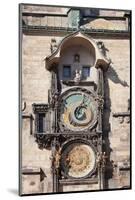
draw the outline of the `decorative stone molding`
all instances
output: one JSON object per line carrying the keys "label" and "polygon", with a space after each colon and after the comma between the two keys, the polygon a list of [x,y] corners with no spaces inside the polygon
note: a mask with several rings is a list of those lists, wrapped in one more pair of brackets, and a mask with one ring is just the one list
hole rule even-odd
{"label": "decorative stone molding", "polygon": [[49,105],[47,104],[34,104],[36,103],[32,104],[34,114],[35,113],[46,113],[48,111],[49,107]]}
{"label": "decorative stone molding", "polygon": [[98,178],[88,178],[90,179],[86,178],[88,179],[83,179],[80,181],[79,181],[75,179],[63,179],[59,180],[60,185],[75,185],[90,184],[97,184],[98,182]]}
{"label": "decorative stone molding", "polygon": [[46,149],[50,148],[51,144],[51,140],[52,141],[54,137],[50,135],[41,134],[37,133],[38,134],[35,134],[36,141],[38,145],[38,148],[42,150],[42,149],[46,148]]}
{"label": "decorative stone molding", "polygon": [[97,86],[94,81],[87,81],[81,80],[81,81],[77,83],[73,80],[69,80],[67,81],[61,80],[61,84],[68,86],[90,86],[94,87],[94,90],[98,89],[97,88]]}
{"label": "decorative stone molding", "polygon": [[126,111],[128,112],[123,112],[113,113],[113,117],[118,118],[119,123],[121,123],[122,125],[123,122],[128,123],[130,123],[130,111]]}
{"label": "decorative stone molding", "polygon": [[117,117],[121,116],[123,116],[121,117],[130,116],[130,111],[126,111],[128,112],[121,112],[113,113],[113,117]]}
{"label": "decorative stone molding", "polygon": [[77,32],[72,33],[65,37],[64,38],[59,44],[57,48],[51,55],[46,57],[45,60],[46,64],[46,68],[50,71],[53,65],[54,64],[58,64],[60,59],[61,52],[65,46],[72,42],[73,42],[77,39],[79,39],[78,42],[82,43],[86,46],[91,49],[94,55],[96,55],[95,58],[94,67],[98,68],[100,66],[106,71],[108,69],[110,62],[101,52],[98,47],[96,42],[91,38],[83,34],[79,31],[75,31]]}
{"label": "decorative stone molding", "polygon": [[130,123],[130,116],[125,116],[124,120],[126,123]]}
{"label": "decorative stone molding", "polygon": [[123,172],[130,171],[130,162],[128,160],[124,160],[126,161],[123,161],[119,167],[119,173]]}
{"label": "decorative stone molding", "polygon": [[124,121],[124,120],[123,116],[118,116],[118,120],[121,125]]}

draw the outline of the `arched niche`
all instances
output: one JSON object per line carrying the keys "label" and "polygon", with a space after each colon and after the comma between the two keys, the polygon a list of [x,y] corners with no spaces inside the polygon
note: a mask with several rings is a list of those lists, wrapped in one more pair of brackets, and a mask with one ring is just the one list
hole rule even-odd
{"label": "arched niche", "polygon": [[[95,68],[93,67],[95,63],[95,50],[91,44],[86,42],[86,40],[80,37],[77,37],[72,40],[72,39],[65,43],[63,47],[62,48],[60,56],[58,68],[59,76],[60,80],[66,80],[66,76],[64,79],[63,74],[63,67],[66,66],[70,66],[71,68],[71,75],[70,79],[72,80],[74,79],[76,70],[80,72],[82,72],[82,70],[84,66],[92,69],[90,69],[93,75],[93,72]],[[68,78],[67,79],[68,81]]]}
{"label": "arched niche", "polygon": [[47,69],[49,70],[56,65],[58,66],[61,60],[64,53],[64,52],[69,51],[71,47],[74,48],[78,46],[79,47],[85,48],[85,51],[89,52],[89,58],[91,58],[90,64],[93,65],[90,67],[94,67],[96,68],[101,67],[104,69],[102,70],[107,70],[109,65],[109,61],[105,58],[99,49],[96,43],[92,38],[87,36],[83,34],[80,31],[70,34],[62,39],[62,40],[55,51],[49,56],[45,58],[46,66]]}

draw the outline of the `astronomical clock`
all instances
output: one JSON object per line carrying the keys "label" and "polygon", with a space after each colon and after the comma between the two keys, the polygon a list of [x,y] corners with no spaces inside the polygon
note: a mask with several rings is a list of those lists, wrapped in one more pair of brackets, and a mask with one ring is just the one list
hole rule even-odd
{"label": "astronomical clock", "polygon": [[54,176],[53,182],[54,186],[54,192],[60,191],[64,185],[92,184],[93,182],[98,185],[98,188],[101,189],[102,185],[102,174],[104,169],[103,166],[105,162],[104,158],[102,151],[102,126],[103,92],[103,84],[99,84],[103,81],[103,72],[100,68],[95,70],[100,74],[97,86],[94,91],[95,85],[89,84],[89,81],[83,81],[83,88],[81,85],[82,81],[77,82],[73,81],[64,81],[58,82],[61,86],[62,90],[60,91],[57,90],[57,94],[54,95],[54,99],[50,96],[50,102],[54,101],[52,105],[53,112],[56,136],[51,146],[54,148],[53,156],[54,160],[52,167]]}
{"label": "astronomical clock", "polygon": [[64,147],[61,158],[61,169],[64,176],[68,178],[73,178],[77,179],[86,178],[90,176],[95,170],[96,158],[94,146],[88,142],[82,140],[76,139],[76,140],[71,142]]}
{"label": "astronomical clock", "polygon": [[97,103],[94,98],[94,97],[91,92],[84,89],[75,87],[65,92],[64,95],[61,96],[60,105],[61,103],[60,114],[60,127],[61,131],[66,130],[76,131],[85,131],[89,130],[94,126],[97,121]]}
{"label": "astronomical clock", "polygon": [[[104,84],[103,74],[107,67],[108,62],[102,55],[101,50],[99,50],[97,45],[87,37],[79,33],[75,33],[74,37],[68,36],[61,42],[57,49],[53,52],[51,56],[46,58],[46,66],[52,75],[51,84],[51,88],[48,93],[48,104],[45,109],[45,134],[37,134],[37,140],[40,146],[50,149],[52,153],[51,157],[53,181],[53,192],[61,192],[65,186],[71,186],[71,192],[74,184],[75,186],[82,185],[87,185],[86,190],[90,185],[95,184],[97,189],[102,189],[104,182],[104,175],[106,159],[106,155],[102,148],[103,144],[102,139],[102,120],[104,97]],[[68,44],[68,39],[72,40],[72,45]],[[35,112],[39,109],[35,107]],[[85,59],[83,57],[86,52]],[[78,42],[81,41],[81,44]],[[82,53],[83,48],[84,52]]]}
{"label": "astronomical clock", "polygon": [[[102,140],[101,130],[99,130],[99,124],[103,123],[98,121],[102,119],[100,118],[101,114],[101,107],[99,107],[99,100],[96,93],[90,89],[86,89],[85,87],[74,86],[68,89],[61,94],[59,98],[58,117],[58,122],[59,130],[62,136],[65,140],[61,147],[61,157],[60,164],[61,178],[60,183],[65,184],[67,180],[70,185],[74,180],[74,184],[83,183],[88,182],[89,183],[94,180],[98,183],[98,171],[97,164],[99,156],[98,152],[101,152]],[[98,158],[97,157],[98,154]]]}

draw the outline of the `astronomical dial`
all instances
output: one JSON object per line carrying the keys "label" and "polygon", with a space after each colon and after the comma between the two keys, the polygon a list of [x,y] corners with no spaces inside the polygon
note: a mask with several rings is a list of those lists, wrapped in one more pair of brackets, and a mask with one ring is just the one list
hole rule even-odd
{"label": "astronomical dial", "polygon": [[67,177],[74,178],[80,178],[88,176],[93,170],[95,167],[96,158],[95,157],[95,153],[92,147],[84,143],[78,142],[74,142],[76,143],[69,144],[64,150],[62,154],[62,159],[61,161],[62,165],[62,169],[64,173]]}
{"label": "astronomical dial", "polygon": [[75,131],[79,131],[84,130],[88,128],[91,128],[95,123],[97,119],[97,105],[93,97],[89,94],[85,92],[81,91],[74,91],[70,92],[69,90],[69,93],[64,96],[63,96],[61,104],[60,117],[60,124],[61,122],[63,126],[70,130]]}

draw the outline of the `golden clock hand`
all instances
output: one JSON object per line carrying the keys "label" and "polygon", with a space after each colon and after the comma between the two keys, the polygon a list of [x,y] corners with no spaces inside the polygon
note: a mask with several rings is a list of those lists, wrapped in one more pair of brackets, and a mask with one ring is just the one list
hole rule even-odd
{"label": "golden clock hand", "polygon": [[86,97],[84,93],[83,95],[82,101],[79,106],[79,107],[85,105],[85,99]]}

